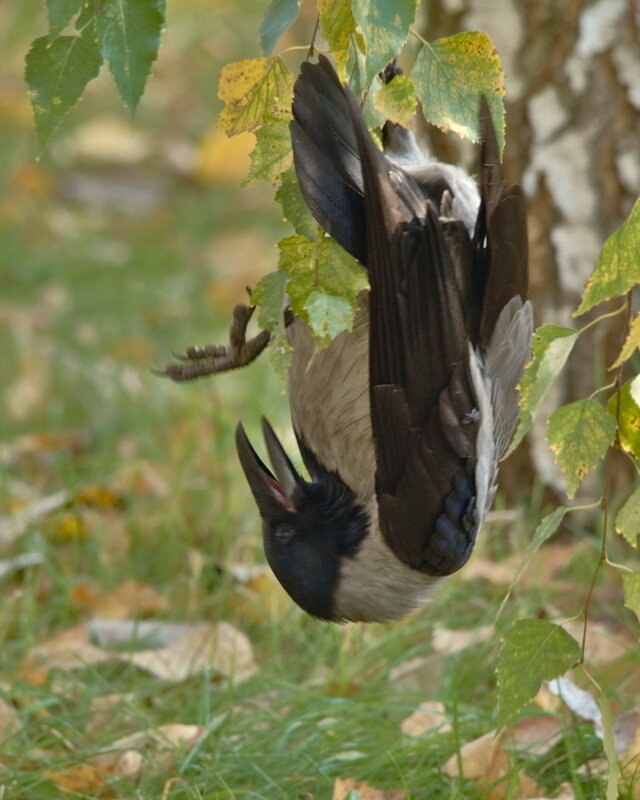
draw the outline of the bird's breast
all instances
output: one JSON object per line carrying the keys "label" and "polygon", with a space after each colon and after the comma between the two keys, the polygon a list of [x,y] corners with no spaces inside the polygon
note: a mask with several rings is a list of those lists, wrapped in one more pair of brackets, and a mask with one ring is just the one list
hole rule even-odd
{"label": "bird's breast", "polygon": [[324,349],[317,351],[306,324],[298,318],[288,327],[288,337],[293,350],[292,361],[289,373],[289,394],[293,427],[324,468],[339,473],[340,477],[354,492],[360,503],[367,504],[374,493],[375,471],[375,459],[370,417],[368,337],[368,292],[362,292],[352,330],[341,333]]}

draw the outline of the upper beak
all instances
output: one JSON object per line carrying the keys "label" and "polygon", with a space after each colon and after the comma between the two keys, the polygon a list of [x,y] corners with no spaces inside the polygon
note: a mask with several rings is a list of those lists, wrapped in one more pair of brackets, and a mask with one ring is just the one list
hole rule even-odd
{"label": "upper beak", "polygon": [[266,419],[262,417],[262,429],[270,459],[277,479],[259,457],[250,442],[240,422],[236,430],[236,444],[238,455],[246,477],[262,517],[269,519],[282,515],[283,510],[294,514],[297,510],[293,498],[295,487],[304,485],[304,481],[293,466],[276,435]]}

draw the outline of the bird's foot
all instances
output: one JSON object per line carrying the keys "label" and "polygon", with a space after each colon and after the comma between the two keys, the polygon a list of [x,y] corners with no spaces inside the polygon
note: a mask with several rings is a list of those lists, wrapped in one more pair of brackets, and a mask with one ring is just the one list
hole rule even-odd
{"label": "bird's foot", "polygon": [[156,375],[168,377],[177,382],[184,382],[246,366],[257,358],[266,347],[270,339],[270,331],[262,330],[250,339],[246,339],[246,330],[256,307],[238,303],[233,310],[232,321],[229,330],[229,343],[225,345],[192,346],[188,348],[184,354],[173,354],[180,363],[174,362],[169,364],[162,370],[152,370]]}

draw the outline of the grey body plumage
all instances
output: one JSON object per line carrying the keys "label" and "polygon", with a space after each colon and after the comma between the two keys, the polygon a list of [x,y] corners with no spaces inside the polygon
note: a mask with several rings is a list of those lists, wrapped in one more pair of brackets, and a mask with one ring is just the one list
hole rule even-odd
{"label": "grey body plumage", "polygon": [[275,476],[262,463],[239,425],[237,441],[241,462],[263,519],[265,551],[276,576],[295,601],[314,616],[331,620],[382,621],[401,617],[425,601],[434,583],[460,568],[469,557],[494,495],[498,461],[511,439],[518,415],[516,386],[528,357],[533,314],[527,299],[527,248],[524,204],[520,188],[503,184],[493,128],[486,103],[481,102],[482,166],[480,188],[463,170],[422,157],[410,132],[387,124],[384,135],[387,155],[380,152],[365,127],[357,101],[349,89],[341,85],[329,61],[321,56],[318,64],[305,63],[295,88],[291,131],[296,169],[303,196],[318,222],[368,270],[371,289],[361,294],[353,330],[341,334],[318,353],[302,320],[294,319],[287,331],[294,353],[288,381],[292,422],[311,481],[302,480],[266,423],[264,433]]}

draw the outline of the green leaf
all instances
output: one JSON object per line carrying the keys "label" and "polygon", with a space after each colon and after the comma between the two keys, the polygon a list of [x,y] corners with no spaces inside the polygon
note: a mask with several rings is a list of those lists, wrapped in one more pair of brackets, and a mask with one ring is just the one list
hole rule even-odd
{"label": "green leaf", "polygon": [[567,480],[567,496],[572,498],[585,474],[597,464],[615,440],[616,428],[615,418],[593,399],[587,398],[565,405],[553,412],[549,419],[548,436],[550,447]]}
{"label": "green leaf", "polygon": [[107,62],[123,102],[133,114],[143,93],[152,64],[156,60],[164,18],[157,4],[151,0],[108,0],[96,17],[96,23],[101,53]]}
{"label": "green leaf", "polygon": [[401,50],[408,37],[410,27],[415,19],[417,0],[393,0],[352,0],[353,15],[366,44],[366,79],[367,83],[391,61]]}
{"label": "green leaf", "polygon": [[511,583],[510,589],[517,582],[527,566],[532,557],[543,544],[556,532],[566,513],[572,510],[570,507],[560,506],[543,518],[537,527],[517,570],[516,574]]}
{"label": "green leaf", "polygon": [[609,369],[613,370],[618,367],[623,363],[627,361],[640,346],[640,314],[638,314],[632,322],[630,326],[628,334],[620,353],[618,357],[610,367]]}
{"label": "green leaf", "polygon": [[288,275],[285,271],[270,272],[262,278],[252,292],[251,297],[252,303],[258,305],[258,325],[271,331],[271,338],[268,347],[270,362],[274,370],[282,380],[286,380],[291,359],[291,348],[287,341],[284,320],[284,309]]}
{"label": "green leaf", "polygon": [[545,542],[555,533],[566,513],[572,510],[571,507],[560,506],[547,516],[545,516],[537,527],[524,555],[502,601],[496,616],[496,620],[501,615],[515,586],[528,565],[532,557]]}
{"label": "green leaf", "polygon": [[387,119],[395,123],[408,127],[416,112],[417,102],[413,85],[407,75],[397,75],[392,80],[373,95],[373,103],[376,109]]}
{"label": "green leaf", "polygon": [[520,402],[521,414],[517,430],[505,456],[505,458],[516,448],[531,428],[535,417],[550,388],[564,365],[578,337],[577,331],[553,325],[543,325],[534,332],[532,338],[532,359],[527,366],[520,382]]}
{"label": "green leaf", "polygon": [[314,242],[317,237],[318,226],[310,213],[301,193],[294,167],[283,173],[281,184],[275,195],[275,199],[282,207],[284,219],[290,221],[296,232]]}
{"label": "green leaf", "polygon": [[628,219],[605,241],[594,271],[587,282],[581,303],[574,316],[581,315],[596,305],[617,295],[626,294],[632,287],[640,282],[640,198],[635,203]]}
{"label": "green leaf", "polygon": [[342,330],[350,330],[359,292],[367,286],[366,272],[331,237],[322,237],[315,242],[311,241],[300,235],[293,235],[282,240],[278,245],[281,251],[280,268],[288,272],[290,278],[287,289],[293,311],[308,324],[320,348],[328,343],[326,329],[326,311],[316,297],[308,308],[307,304],[311,295],[316,292],[345,300],[351,310],[350,315],[342,315],[342,327],[338,324],[337,305],[332,308],[331,328],[333,337]]}
{"label": "green leaf", "polygon": [[260,30],[260,37],[264,55],[270,55],[277,41],[281,35],[288,27],[294,23],[298,15],[300,4],[300,0],[272,0],[265,14]]}
{"label": "green leaf", "polygon": [[536,694],[542,682],[558,677],[580,661],[581,653],[579,644],[562,627],[543,620],[533,619],[517,620],[503,638],[498,657],[497,682],[499,721],[503,725],[518,714]]}
{"label": "green leaf", "polygon": [[218,121],[218,127],[231,137],[243,131],[254,131],[262,125],[265,114],[269,113],[278,117],[287,118],[290,114],[293,92],[294,76],[281,59],[276,57],[237,61],[227,65],[220,71],[218,97],[226,103]]}
{"label": "green leaf", "polygon": [[[632,397],[632,381],[628,381],[621,387],[619,395],[620,399],[619,419],[617,435],[620,448],[640,461],[640,409]],[[618,395],[614,394],[608,400],[608,411],[615,418],[617,417]]]}
{"label": "green leaf", "polygon": [[256,145],[251,154],[251,167],[248,175],[242,184],[246,186],[263,180],[276,182],[280,176],[285,171],[291,166],[293,158],[288,120],[267,112],[264,117],[263,125],[256,133]]}
{"label": "green leaf", "polygon": [[437,40],[423,47],[417,57],[412,73],[412,79],[427,120],[445,131],[451,130],[475,142],[480,141],[479,118],[479,95],[484,92],[489,105],[497,137],[500,154],[504,146],[504,109],[502,97],[504,93],[504,76],[498,55],[489,36],[481,32],[466,32]]}
{"label": "green leaf", "polygon": [[345,68],[350,37],[355,31],[356,26],[351,7],[351,0],[318,0],[317,7],[319,18],[319,26],[323,36],[332,52],[340,78],[346,80]]}
{"label": "green leaf", "polygon": [[619,511],[616,517],[615,524],[616,531],[624,537],[631,546],[637,547],[637,539],[640,532],[640,488],[638,488],[630,496]]}
{"label": "green leaf", "polygon": [[98,74],[102,61],[95,37],[94,25],[89,25],[80,36],[60,36],[52,42],[45,36],[34,41],[26,59],[26,69],[25,74],[34,114],[39,155],[43,151],[52,134],[67,113],[79,100],[87,84]]}
{"label": "green leaf", "polygon": [[49,24],[49,41],[54,40],[70,22],[73,17],[81,11],[84,0],[47,0],[46,4],[47,8]]}
{"label": "green leaf", "polygon": [[624,603],[625,607],[632,611],[640,619],[640,572],[636,571],[635,572],[623,573],[622,577],[623,581],[624,597]]}
{"label": "green leaf", "polygon": [[315,290],[310,293],[305,302],[304,306],[314,334],[321,339],[333,338],[343,331],[351,329],[353,317],[352,307],[346,299]]}

